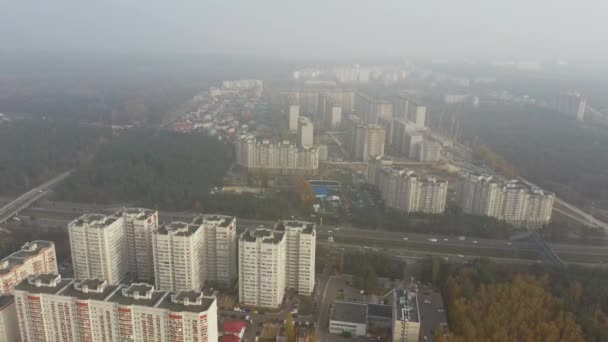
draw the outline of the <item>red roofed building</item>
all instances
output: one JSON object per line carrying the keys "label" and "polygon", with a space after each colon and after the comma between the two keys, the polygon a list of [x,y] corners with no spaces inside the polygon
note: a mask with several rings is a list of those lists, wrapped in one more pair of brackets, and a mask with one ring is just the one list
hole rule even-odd
{"label": "red roofed building", "polygon": [[220,342],[239,342],[243,336],[245,332],[246,327],[246,323],[242,321],[237,321],[225,320],[223,321],[221,331],[223,335]]}

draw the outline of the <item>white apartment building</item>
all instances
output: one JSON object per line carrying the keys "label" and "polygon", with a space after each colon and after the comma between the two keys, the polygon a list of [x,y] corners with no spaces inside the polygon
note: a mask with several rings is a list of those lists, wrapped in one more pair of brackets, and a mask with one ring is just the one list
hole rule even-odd
{"label": "white apartment building", "polygon": [[311,120],[307,117],[300,117],[298,121],[297,140],[299,148],[300,146],[305,148],[313,146],[314,142],[314,126]]}
{"label": "white apartment building", "polygon": [[18,285],[15,291],[15,300],[18,318],[18,326],[24,341],[65,341],[69,342],[102,341],[114,342],[129,341],[213,342],[218,341],[217,320],[217,304],[214,294],[192,291],[179,291],[175,292],[155,290],[153,286],[143,283],[136,283],[129,285],[111,285],[107,281],[96,279],[75,280],[71,279],[64,279],[59,275],[42,274],[37,276],[32,276]]}
{"label": "white apartment building", "polygon": [[284,231],[286,238],[286,254],[285,269],[286,287],[297,290],[300,295],[309,295],[313,292],[315,284],[315,263],[316,241],[316,228],[314,223],[290,220],[280,222],[277,226],[277,230]]}
{"label": "white apartment building", "polygon": [[321,145],[317,145],[317,148],[319,161],[324,161],[328,160],[328,146],[323,144],[319,144]]}
{"label": "white apartment building", "polygon": [[190,224],[183,222],[171,222],[171,223],[159,226],[152,234],[153,254],[155,285],[158,290],[197,290],[203,287],[205,281],[206,265],[204,261],[205,252],[204,245],[204,234],[202,226],[198,224]]}
{"label": "white apartment building", "polygon": [[319,167],[319,150],[315,147],[298,148],[286,141],[277,144],[272,143],[268,140],[257,141],[253,136],[243,136],[235,142],[237,164],[246,169],[251,173],[262,173],[284,175],[316,175]]}
{"label": "white apartment building", "polygon": [[381,168],[376,177],[377,181],[376,185],[386,206],[393,209],[409,213],[414,212],[420,212],[430,214],[440,214],[444,212],[446,206],[448,182],[444,180],[440,180],[433,177],[422,179],[411,170],[395,168],[390,166],[386,166]]}
{"label": "white apartment building", "polygon": [[194,219],[193,224],[202,224],[204,238],[203,244],[204,253],[203,258],[204,268],[206,271],[206,280],[214,282],[226,286],[230,286],[235,280],[237,276],[237,233],[236,218],[231,216],[217,215],[201,215]]}
{"label": "white apartment building", "polygon": [[486,175],[463,173],[458,193],[458,202],[464,213],[483,216],[489,216],[516,226],[534,229],[542,227],[550,221],[553,205],[555,198],[555,194],[538,189],[531,188],[517,181],[507,181]]}
{"label": "white apartment building", "polygon": [[350,135],[347,144],[352,154],[352,158],[356,160],[367,161],[370,157],[373,158],[379,156],[384,155],[386,132],[385,128],[379,125],[372,125],[364,123],[355,115],[350,115],[347,121],[347,131]]}
{"label": "white apartment building", "polygon": [[110,284],[116,284],[123,280],[128,272],[127,245],[122,216],[94,214],[85,214],[68,224],[72,260],[75,276],[79,278],[98,278],[107,280]]}
{"label": "white apartment building", "polygon": [[117,217],[122,215],[127,244],[127,252],[129,272],[131,277],[140,281],[152,282],[154,278],[154,273],[152,249],[152,232],[158,228],[158,211],[140,208],[127,208],[117,213]]}
{"label": "white apartment building", "polygon": [[54,243],[50,241],[36,240],[23,245],[20,250],[9,255],[0,260],[0,296],[11,295],[14,286],[30,275],[45,273],[58,273],[55,248]]}
{"label": "white apartment building", "polygon": [[417,153],[418,160],[421,162],[438,162],[441,158],[441,152],[442,148],[440,143],[435,141],[425,140],[417,145],[418,150]]}
{"label": "white apartment building", "polygon": [[289,105],[288,118],[288,127],[291,132],[297,132],[300,113],[300,107],[299,105],[295,105],[291,104],[293,105]]}
{"label": "white apartment building", "polygon": [[0,296],[0,342],[17,342],[21,341],[19,330],[19,326],[18,322],[16,309],[13,296],[7,296]]}
{"label": "white apartment building", "polygon": [[285,265],[286,255],[286,242],[285,233],[264,229],[245,231],[239,238],[239,300],[241,304],[251,306],[276,308],[280,306],[284,296],[286,285]]}

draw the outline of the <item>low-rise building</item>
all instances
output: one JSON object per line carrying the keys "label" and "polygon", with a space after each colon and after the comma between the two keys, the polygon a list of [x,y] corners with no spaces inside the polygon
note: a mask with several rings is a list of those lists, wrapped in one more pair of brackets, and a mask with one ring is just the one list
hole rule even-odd
{"label": "low-rise building", "polygon": [[367,304],[361,303],[338,301],[333,301],[331,308],[329,330],[330,334],[349,334],[353,336],[366,336],[367,332]]}
{"label": "low-rise building", "polygon": [[55,244],[50,241],[36,240],[23,245],[20,250],[15,252],[4,258],[0,262],[0,296],[7,295],[11,295],[14,286],[29,276],[44,273],[58,273],[58,268],[56,259]]}

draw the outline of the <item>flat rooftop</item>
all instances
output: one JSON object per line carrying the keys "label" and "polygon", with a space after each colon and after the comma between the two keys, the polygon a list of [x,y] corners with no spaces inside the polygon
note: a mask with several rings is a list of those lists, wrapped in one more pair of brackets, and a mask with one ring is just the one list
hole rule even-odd
{"label": "flat rooftop", "polygon": [[78,218],[71,222],[70,221],[70,225],[74,225],[79,226],[88,225],[88,227],[102,229],[113,223],[119,219],[120,217],[114,215],[92,214],[83,214]]}
{"label": "flat rooftop", "polygon": [[391,319],[393,314],[393,308],[391,305],[375,304],[368,304],[368,316],[380,317],[384,318]]}
{"label": "flat rooftop", "polygon": [[236,217],[232,216],[222,215],[213,214],[213,215],[200,215],[201,223],[208,224],[216,225],[220,227],[225,228],[229,226],[234,222],[236,221]]}
{"label": "flat rooftop", "polygon": [[156,213],[156,211],[154,210],[143,208],[125,208],[117,213],[117,214],[121,214],[123,213],[132,216],[136,216],[136,219],[144,219],[149,217]]}
{"label": "flat rooftop", "polygon": [[0,275],[5,274],[11,272],[13,268],[22,264],[27,259],[40,253],[41,250],[54,246],[54,243],[50,241],[39,240],[35,240],[27,243],[22,246],[19,250],[3,258],[0,262]]}
{"label": "flat rooftop", "polygon": [[360,303],[337,301],[333,301],[332,306],[330,320],[333,321],[350,322],[354,323],[367,324],[368,305],[364,303]]}
{"label": "flat rooftop", "polygon": [[157,234],[166,235],[170,234],[176,236],[190,236],[194,234],[201,226],[194,224],[189,224],[185,222],[175,221],[170,223],[159,226],[159,227],[156,231]]}
{"label": "flat rooftop", "polygon": [[104,300],[111,294],[118,289],[121,285],[107,285],[106,281],[95,279],[86,279],[80,281],[76,280],[59,293],[63,296],[74,297],[81,300]]}
{"label": "flat rooftop", "polygon": [[286,221],[281,221],[277,226],[278,229],[283,229],[292,228],[301,229],[301,232],[307,234],[312,234],[313,231],[315,227],[315,224],[310,222],[294,220],[284,220]]}
{"label": "flat rooftop", "polygon": [[250,229],[241,234],[240,239],[241,241],[250,242],[254,242],[260,239],[262,243],[266,243],[277,244],[283,240],[284,234],[283,232],[275,231],[267,229]]}
{"label": "flat rooftop", "polygon": [[402,289],[395,289],[393,295],[395,320],[414,322],[420,322],[419,315],[417,297],[416,293]]}
{"label": "flat rooftop", "polygon": [[[35,276],[31,276],[23,280],[15,286],[14,290],[26,291],[31,293],[42,294],[57,294],[66,286],[70,284],[74,280],[70,279],[62,279],[60,275],[44,274],[40,274]],[[41,286],[36,286],[39,284]]]}
{"label": "flat rooftop", "polygon": [[162,301],[156,307],[166,309],[173,311],[180,312],[202,312],[208,310],[216,298],[207,297],[203,293],[195,291],[180,291],[164,297]]}

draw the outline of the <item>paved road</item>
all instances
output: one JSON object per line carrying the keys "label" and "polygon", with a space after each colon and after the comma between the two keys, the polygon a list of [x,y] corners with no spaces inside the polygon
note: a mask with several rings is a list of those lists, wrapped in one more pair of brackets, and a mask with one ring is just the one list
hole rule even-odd
{"label": "paved road", "polygon": [[[489,239],[466,237],[463,241],[456,236],[451,236],[360,229],[348,227],[318,226],[319,241],[326,241],[329,236],[333,237],[337,243],[343,243],[349,245],[366,245],[371,248],[375,248],[375,244],[381,245],[387,243],[397,246],[403,245],[402,249],[407,249],[408,245],[425,246],[429,247],[425,254],[439,252],[432,247],[443,247],[438,250],[449,248],[480,249],[501,251],[505,254],[513,252],[514,258],[520,251],[537,251],[536,246],[528,241],[513,241],[497,239]],[[44,203],[34,205],[21,214],[35,216],[39,224],[55,227],[63,227],[70,221],[76,218],[84,212],[99,212],[112,213],[122,206],[99,206],[45,201]],[[595,246],[551,243],[550,246],[558,253],[563,253],[579,255],[608,256],[608,246]],[[239,231],[249,228],[263,227],[270,228],[274,226],[275,221],[247,219],[237,219]],[[159,213],[162,222],[177,220],[190,221],[196,214],[187,212],[163,212]],[[352,240],[351,244],[344,240]]]}
{"label": "paved road", "polygon": [[39,186],[32,189],[0,208],[0,223],[5,223],[9,219],[24,209],[28,207],[33,203],[47,194],[51,188],[69,176],[72,171],[71,170],[63,173],[44,183]]}

